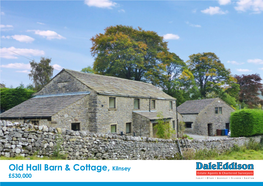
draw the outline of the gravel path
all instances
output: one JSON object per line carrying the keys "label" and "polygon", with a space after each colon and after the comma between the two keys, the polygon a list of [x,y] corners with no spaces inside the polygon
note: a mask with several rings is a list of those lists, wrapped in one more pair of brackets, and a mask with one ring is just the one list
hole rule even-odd
{"label": "gravel path", "polygon": [[226,136],[205,136],[193,134],[184,133],[186,134],[194,139],[218,139],[229,138]]}

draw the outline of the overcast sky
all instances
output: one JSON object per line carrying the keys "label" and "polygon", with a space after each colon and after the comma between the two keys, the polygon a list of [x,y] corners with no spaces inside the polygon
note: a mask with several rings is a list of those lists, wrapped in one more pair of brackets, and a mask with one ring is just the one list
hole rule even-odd
{"label": "overcast sky", "polygon": [[263,0],[243,0],[179,1],[175,0],[163,1],[148,0],[141,1],[89,0],[67,1],[24,1],[17,0],[13,1],[2,0],[1,5],[1,56],[0,83],[4,83],[8,87],[17,87],[21,82],[25,85],[32,83],[28,76],[30,69],[29,61],[34,60],[39,62],[41,57],[51,58],[55,76],[63,68],[80,71],[83,67],[92,66],[94,59],[89,51],[92,45],[90,38],[99,33],[103,33],[106,27],[120,24],[157,32],[161,36],[167,41],[170,52],[175,52],[182,60],[187,61],[189,55],[204,52],[214,52],[225,66],[230,69],[233,75],[258,73],[263,79]]}

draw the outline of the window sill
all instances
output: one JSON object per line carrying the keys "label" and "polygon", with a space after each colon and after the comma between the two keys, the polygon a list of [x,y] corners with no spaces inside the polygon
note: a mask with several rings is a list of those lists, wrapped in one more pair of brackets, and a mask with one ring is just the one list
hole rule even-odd
{"label": "window sill", "polygon": [[108,111],[117,111],[117,109],[115,108],[109,108]]}

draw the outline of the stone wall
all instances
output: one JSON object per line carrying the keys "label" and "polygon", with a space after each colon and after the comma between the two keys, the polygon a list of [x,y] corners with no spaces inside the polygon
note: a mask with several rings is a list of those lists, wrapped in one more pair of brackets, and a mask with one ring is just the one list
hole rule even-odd
{"label": "stone wall", "polygon": [[173,158],[176,153],[178,153],[177,144],[172,140],[167,140],[143,137],[121,136],[109,134],[103,134],[89,133],[85,131],[75,131],[44,126],[34,126],[30,124],[26,124],[12,123],[8,121],[0,121],[0,156],[13,157],[18,155],[26,157],[32,155],[37,152],[38,156],[51,156],[56,147],[59,140],[63,139],[61,146],[63,150],[61,153],[67,154],[69,159],[76,159],[80,160],[85,159],[113,159],[111,160],[120,159],[138,160],[157,159],[168,159]]}
{"label": "stone wall", "polygon": [[262,139],[263,136],[256,136],[254,137],[247,137],[231,138],[227,138],[208,140],[210,139],[200,140],[192,140],[190,143],[193,149],[194,148],[195,150],[210,149],[216,149],[222,152],[223,152],[231,148],[235,145],[239,146],[243,146],[248,143],[250,139],[253,139],[255,142],[260,143]]}
{"label": "stone wall", "polygon": [[[26,157],[36,153],[40,156],[52,156],[53,151],[57,149],[57,145],[60,140],[62,141],[61,146],[63,150],[60,152],[68,155],[68,159],[75,159],[79,160],[84,159],[122,159],[137,160],[170,159],[174,157],[174,155],[178,153],[177,140],[168,140],[145,137],[121,136],[109,134],[101,134],[89,133],[85,131],[75,131],[44,126],[35,126],[28,124],[11,123],[10,121],[0,121],[0,156],[13,157],[18,155]],[[229,149],[235,144],[240,146],[249,141],[249,138],[226,138],[228,139],[216,140],[193,140],[189,142],[195,150],[216,148],[222,151]],[[261,138],[259,137],[253,137],[258,143]]]}

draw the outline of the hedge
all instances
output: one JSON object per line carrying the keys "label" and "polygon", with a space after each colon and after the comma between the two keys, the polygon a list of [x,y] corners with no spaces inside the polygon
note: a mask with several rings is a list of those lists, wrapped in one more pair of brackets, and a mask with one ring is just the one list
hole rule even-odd
{"label": "hedge", "polygon": [[263,110],[249,109],[244,109],[242,110],[236,111],[232,113],[230,119],[230,123],[231,137],[250,136],[258,135],[263,134]]}

